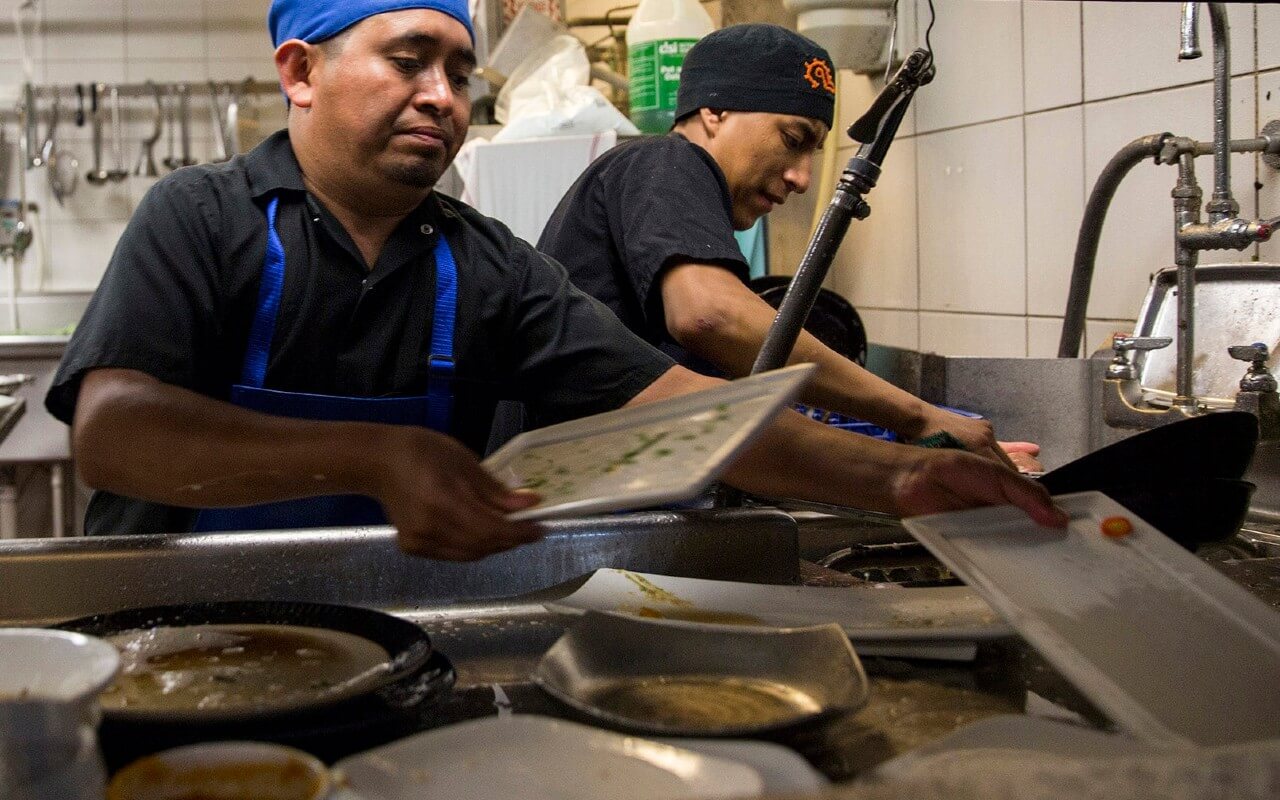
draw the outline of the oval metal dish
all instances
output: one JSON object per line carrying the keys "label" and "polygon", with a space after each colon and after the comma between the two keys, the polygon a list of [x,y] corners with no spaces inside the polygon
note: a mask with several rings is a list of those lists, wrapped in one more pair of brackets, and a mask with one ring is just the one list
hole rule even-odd
{"label": "oval metal dish", "polygon": [[627,731],[688,736],[741,736],[785,729],[855,711],[867,702],[870,685],[848,638],[838,625],[770,629],[638,619],[627,615],[588,611],[545,655],[532,675],[534,682],[558,700],[610,726]]}

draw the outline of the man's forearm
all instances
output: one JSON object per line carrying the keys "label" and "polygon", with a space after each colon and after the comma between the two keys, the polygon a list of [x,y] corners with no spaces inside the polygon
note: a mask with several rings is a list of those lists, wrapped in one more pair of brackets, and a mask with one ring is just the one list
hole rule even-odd
{"label": "man's forearm", "polygon": [[76,459],[83,478],[91,486],[150,501],[197,508],[236,506],[316,495],[342,493],[369,493],[373,476],[354,468],[348,454],[375,446],[382,426],[357,423],[318,422],[277,417],[246,410],[157,380],[137,371],[110,369],[88,373],[81,388],[73,432]]}
{"label": "man's forearm", "polygon": [[[920,436],[926,423],[927,404],[909,393],[887,382],[826,346],[810,333],[802,330],[789,359],[788,364],[815,363],[820,369],[802,395],[802,400],[810,405],[865,420],[897,432],[909,439]],[[748,374],[775,318],[774,310],[761,299],[747,292],[724,317],[720,325],[708,328],[705,336],[691,336],[687,345],[691,351],[737,377]]]}

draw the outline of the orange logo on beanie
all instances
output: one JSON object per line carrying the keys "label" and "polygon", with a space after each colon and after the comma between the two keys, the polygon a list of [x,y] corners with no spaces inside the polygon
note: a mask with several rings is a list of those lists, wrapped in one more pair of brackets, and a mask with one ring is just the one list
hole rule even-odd
{"label": "orange logo on beanie", "polygon": [[831,93],[835,93],[834,75],[828,62],[821,58],[816,57],[805,63],[805,78],[814,89],[822,88]]}

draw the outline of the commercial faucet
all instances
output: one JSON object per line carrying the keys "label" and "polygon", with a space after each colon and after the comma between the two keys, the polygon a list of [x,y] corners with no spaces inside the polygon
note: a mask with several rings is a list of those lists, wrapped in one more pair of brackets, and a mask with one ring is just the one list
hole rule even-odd
{"label": "commercial faucet", "polygon": [[[1155,408],[1144,402],[1138,380],[1128,353],[1165,347],[1172,340],[1137,337],[1116,337],[1113,346],[1115,356],[1105,378],[1104,413],[1107,423],[1116,427],[1146,428],[1210,410],[1193,394],[1195,326],[1195,273],[1200,251],[1232,249],[1239,250],[1269,240],[1280,219],[1254,220],[1239,218],[1239,205],[1232,195],[1230,180],[1230,51],[1228,19],[1223,3],[1208,3],[1214,50],[1214,136],[1212,149],[1214,168],[1213,192],[1206,206],[1207,221],[1201,220],[1202,191],[1195,177],[1194,159],[1201,144],[1185,138],[1169,136],[1162,141],[1155,157],[1159,163],[1177,163],[1179,177],[1172,192],[1175,228],[1175,257],[1177,288],[1176,391],[1169,408]],[[1255,380],[1261,352],[1261,371],[1266,372],[1267,347],[1254,344],[1231,348],[1231,355],[1254,364],[1242,385],[1240,404],[1258,414],[1265,438],[1280,438],[1280,402],[1276,398],[1275,382]],[[1199,58],[1198,22],[1200,3],[1184,2],[1179,59]],[[1274,150],[1268,139],[1266,152]],[[1259,401],[1259,393],[1271,396]]]}

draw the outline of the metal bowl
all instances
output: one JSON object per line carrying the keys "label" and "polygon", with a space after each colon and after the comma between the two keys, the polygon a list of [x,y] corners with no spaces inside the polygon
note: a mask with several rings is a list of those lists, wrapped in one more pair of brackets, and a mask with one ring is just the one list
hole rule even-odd
{"label": "metal bowl", "polygon": [[531,677],[551,696],[607,725],[627,731],[683,736],[742,736],[789,728],[853,712],[865,704],[870,693],[866,675],[846,636],[838,625],[771,629],[667,620],[647,620],[621,614],[587,612],[545,655]]}

